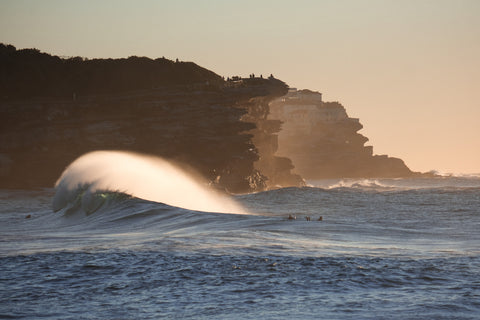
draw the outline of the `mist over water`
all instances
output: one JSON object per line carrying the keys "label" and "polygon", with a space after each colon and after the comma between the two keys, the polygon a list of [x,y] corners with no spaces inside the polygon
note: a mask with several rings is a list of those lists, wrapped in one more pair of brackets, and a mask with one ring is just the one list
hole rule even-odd
{"label": "mist over water", "polygon": [[83,204],[87,209],[95,205],[93,195],[97,192],[109,191],[125,193],[135,197],[192,210],[201,211],[229,213],[245,213],[240,205],[225,195],[221,195],[210,189],[200,178],[186,172],[166,160],[156,157],[121,151],[96,151],[83,155],[68,166],[56,183],[56,193],[53,200],[53,210],[58,211],[77,198],[77,190],[84,192],[83,199]]}

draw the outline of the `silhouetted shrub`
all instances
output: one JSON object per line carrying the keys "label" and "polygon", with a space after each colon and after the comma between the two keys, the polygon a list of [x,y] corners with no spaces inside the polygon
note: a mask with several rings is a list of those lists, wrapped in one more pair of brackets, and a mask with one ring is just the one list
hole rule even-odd
{"label": "silhouetted shrub", "polygon": [[0,44],[0,98],[28,98],[37,96],[48,97],[68,97],[84,95],[122,92],[135,90],[150,89],[160,86],[183,85],[207,83],[211,86],[221,84],[224,80],[216,74],[191,62],[174,62],[164,58],[152,59],[145,57],[132,56],[127,59],[87,59],[80,57],[73,57],[64,59],[41,52],[36,49],[26,49],[18,50],[12,45]]}

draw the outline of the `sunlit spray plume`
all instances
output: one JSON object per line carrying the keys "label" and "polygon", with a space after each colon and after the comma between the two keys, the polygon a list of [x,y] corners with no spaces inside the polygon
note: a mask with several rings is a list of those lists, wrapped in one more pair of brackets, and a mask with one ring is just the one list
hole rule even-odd
{"label": "sunlit spray plume", "polygon": [[96,151],[81,156],[68,166],[56,183],[56,192],[53,202],[53,209],[57,211],[64,207],[68,202],[73,201],[68,197],[74,197],[73,191],[80,187],[89,187],[85,192],[89,194],[99,191],[119,191],[140,198],[187,209],[212,212],[241,213],[246,212],[232,199],[217,193],[210,189],[198,179],[189,174],[165,160],[160,158],[127,152],[115,151]]}

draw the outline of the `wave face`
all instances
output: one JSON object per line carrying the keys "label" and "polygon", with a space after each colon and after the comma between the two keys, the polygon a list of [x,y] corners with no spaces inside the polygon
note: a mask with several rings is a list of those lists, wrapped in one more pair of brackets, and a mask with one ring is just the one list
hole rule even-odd
{"label": "wave face", "polygon": [[200,211],[231,213],[244,213],[242,207],[229,198],[221,195],[208,188],[204,182],[197,176],[187,173],[171,163],[161,158],[120,151],[97,151],[83,155],[68,166],[56,183],[56,193],[53,200],[53,208],[55,212],[63,209],[68,210],[79,207],[87,213],[92,213],[104,203],[107,197],[106,192],[115,192],[127,194],[139,198],[162,203],[177,207]]}

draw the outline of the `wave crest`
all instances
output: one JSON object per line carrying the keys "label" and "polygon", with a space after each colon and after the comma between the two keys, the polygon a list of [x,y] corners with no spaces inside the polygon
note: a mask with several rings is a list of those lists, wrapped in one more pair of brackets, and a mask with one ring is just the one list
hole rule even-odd
{"label": "wave crest", "polygon": [[244,213],[242,207],[226,196],[221,195],[210,189],[201,182],[199,178],[187,173],[164,159],[129,152],[115,151],[95,151],[82,156],[68,166],[56,183],[56,193],[53,200],[53,210],[58,211],[64,208],[74,206],[80,206],[86,213],[90,213],[98,209],[104,202],[105,192],[121,193],[147,200],[158,202],[181,208],[199,211],[230,213]]}

